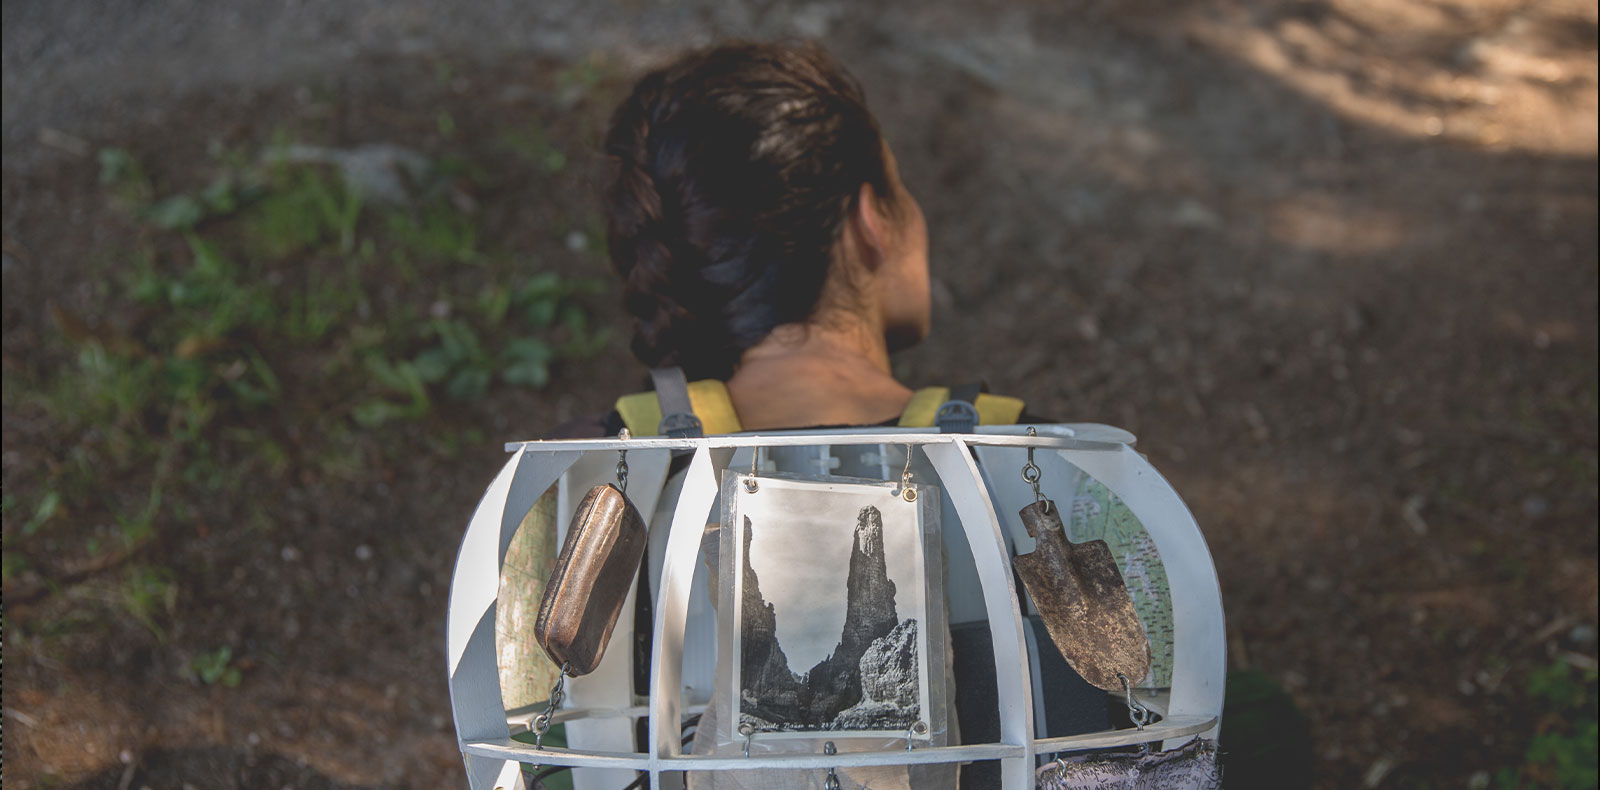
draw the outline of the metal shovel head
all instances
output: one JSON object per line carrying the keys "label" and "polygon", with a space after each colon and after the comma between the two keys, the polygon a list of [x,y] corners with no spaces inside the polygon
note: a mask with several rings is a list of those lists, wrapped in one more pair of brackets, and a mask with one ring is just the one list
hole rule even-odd
{"label": "metal shovel head", "polygon": [[1123,691],[1120,673],[1136,684],[1150,672],[1150,651],[1145,632],[1111,551],[1103,539],[1076,544],[1069,542],[1056,504],[1042,499],[1019,511],[1025,528],[1038,543],[1035,552],[1014,556],[1013,563],[1044,622],[1052,640],[1073,669],[1088,682],[1106,691]]}

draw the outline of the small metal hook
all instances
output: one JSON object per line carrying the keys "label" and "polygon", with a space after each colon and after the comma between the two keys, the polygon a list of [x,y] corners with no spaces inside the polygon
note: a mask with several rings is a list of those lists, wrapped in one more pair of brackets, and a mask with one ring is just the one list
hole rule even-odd
{"label": "small metal hook", "polygon": [[749,476],[745,479],[744,484],[745,490],[749,493],[755,493],[760,489],[756,479],[758,472],[758,464],[761,447],[752,447],[751,466]]}
{"label": "small metal hook", "polygon": [[[1036,503],[1044,503],[1041,507],[1043,512],[1048,513],[1050,505],[1048,501],[1042,496],[1040,483],[1042,476],[1042,471],[1035,461],[1035,448],[1030,445],[1027,449],[1027,461],[1022,471],[1022,479],[1032,487],[1033,492]],[[1027,435],[1034,438],[1038,435],[1036,429],[1030,425],[1027,429]]]}
{"label": "small metal hook", "polygon": [[1144,730],[1151,717],[1151,711],[1145,706],[1136,700],[1132,693],[1131,680],[1124,673],[1118,673],[1118,677],[1123,686],[1130,719],[1135,725],[1138,730]]}
{"label": "small metal hook", "polygon": [[750,752],[751,745],[755,732],[755,727],[748,722],[743,722],[738,726],[738,731],[745,739],[743,750],[744,756],[748,759]]}
{"label": "small metal hook", "polygon": [[911,486],[912,474],[910,470],[915,449],[910,445],[906,446],[906,461],[901,477],[899,494],[906,502],[915,502],[917,498],[917,492]]}
{"label": "small metal hook", "polygon": [[[629,469],[626,459],[626,448],[619,450],[619,458],[615,470],[618,487],[621,492],[626,493]],[[618,440],[623,441],[628,441],[631,437],[630,431],[625,427],[618,432]]]}

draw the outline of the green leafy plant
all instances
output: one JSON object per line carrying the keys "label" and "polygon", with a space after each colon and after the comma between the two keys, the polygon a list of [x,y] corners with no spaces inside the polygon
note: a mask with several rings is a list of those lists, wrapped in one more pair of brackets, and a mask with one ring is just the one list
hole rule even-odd
{"label": "green leafy plant", "polygon": [[247,215],[246,220],[252,247],[264,258],[271,260],[280,259],[312,248],[329,237],[339,239],[339,250],[347,252],[354,248],[356,227],[363,209],[360,194],[346,188],[317,167],[279,165],[268,173],[264,194]]}
{"label": "green leafy plant", "polygon": [[158,619],[169,615],[176,609],[177,589],[170,571],[164,568],[152,566],[130,568],[121,590],[121,603],[124,610],[153,633],[158,640],[166,637]]}
{"label": "green leafy plant", "polygon": [[51,490],[46,492],[39,502],[33,514],[21,529],[23,535],[31,535],[35,533],[56,514],[59,508],[61,499],[59,492]]}
{"label": "green leafy plant", "polygon": [[157,227],[167,230],[189,230],[209,218],[231,214],[240,208],[243,202],[259,194],[259,187],[240,188],[232,175],[222,175],[196,194],[180,193],[168,196],[146,207],[142,213],[144,219]]}
{"label": "green leafy plant", "polygon": [[573,298],[597,290],[596,283],[567,281],[549,272],[534,276],[516,290],[499,287],[486,289],[479,297],[478,306],[485,323],[500,336],[519,328],[528,333],[511,335],[504,342],[491,349],[469,323],[461,319],[437,319],[431,325],[437,344],[421,352],[412,363],[421,380],[430,384],[443,383],[448,396],[462,401],[482,397],[497,374],[505,384],[540,388],[549,383],[552,365],[561,357],[580,357],[596,353],[608,340],[608,334],[591,330],[587,311],[577,305]]}
{"label": "green leafy plant", "polygon": [[207,685],[221,685],[228,688],[238,687],[242,680],[242,673],[238,667],[232,665],[232,649],[227,646],[222,646],[213,651],[199,653],[190,661],[190,669],[199,680]]}
{"label": "green leafy plant", "polygon": [[112,195],[126,205],[137,207],[149,202],[153,194],[153,188],[141,165],[131,153],[122,148],[103,148],[98,152],[99,182],[110,191]]}
{"label": "green leafy plant", "polygon": [[424,263],[450,262],[463,263],[479,263],[485,258],[478,247],[478,229],[470,216],[454,208],[444,201],[435,201],[416,211],[397,211],[389,214],[388,229],[403,254]]}
{"label": "green leafy plant", "polygon": [[376,428],[394,419],[415,419],[427,413],[432,404],[426,389],[426,381],[413,362],[394,361],[374,353],[366,358],[366,367],[372,378],[388,394],[404,396],[404,400],[399,402],[381,395],[362,401],[353,407],[352,416],[363,427]]}

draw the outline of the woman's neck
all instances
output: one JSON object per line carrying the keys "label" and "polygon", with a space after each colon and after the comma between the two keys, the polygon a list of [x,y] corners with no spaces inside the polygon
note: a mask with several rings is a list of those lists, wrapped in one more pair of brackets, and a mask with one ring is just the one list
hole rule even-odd
{"label": "woman's neck", "polygon": [[912,392],[892,376],[887,346],[881,328],[874,329],[871,321],[831,322],[825,320],[777,327],[765,340],[744,352],[738,370],[726,385],[745,430],[796,428],[821,425],[870,425],[894,418],[902,411]]}

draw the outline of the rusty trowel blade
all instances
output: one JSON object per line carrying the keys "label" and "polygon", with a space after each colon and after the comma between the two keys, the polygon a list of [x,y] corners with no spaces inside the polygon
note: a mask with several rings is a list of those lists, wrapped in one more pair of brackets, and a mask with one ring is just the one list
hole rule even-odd
{"label": "rusty trowel blade", "polygon": [[1026,528],[1038,544],[1034,552],[1013,557],[1013,562],[1053,641],[1072,668],[1091,684],[1108,691],[1122,691],[1121,673],[1137,684],[1150,672],[1150,651],[1144,629],[1110,549],[1102,539],[1075,544],[1068,541],[1057,507],[1047,499],[1024,507],[1019,513]]}

